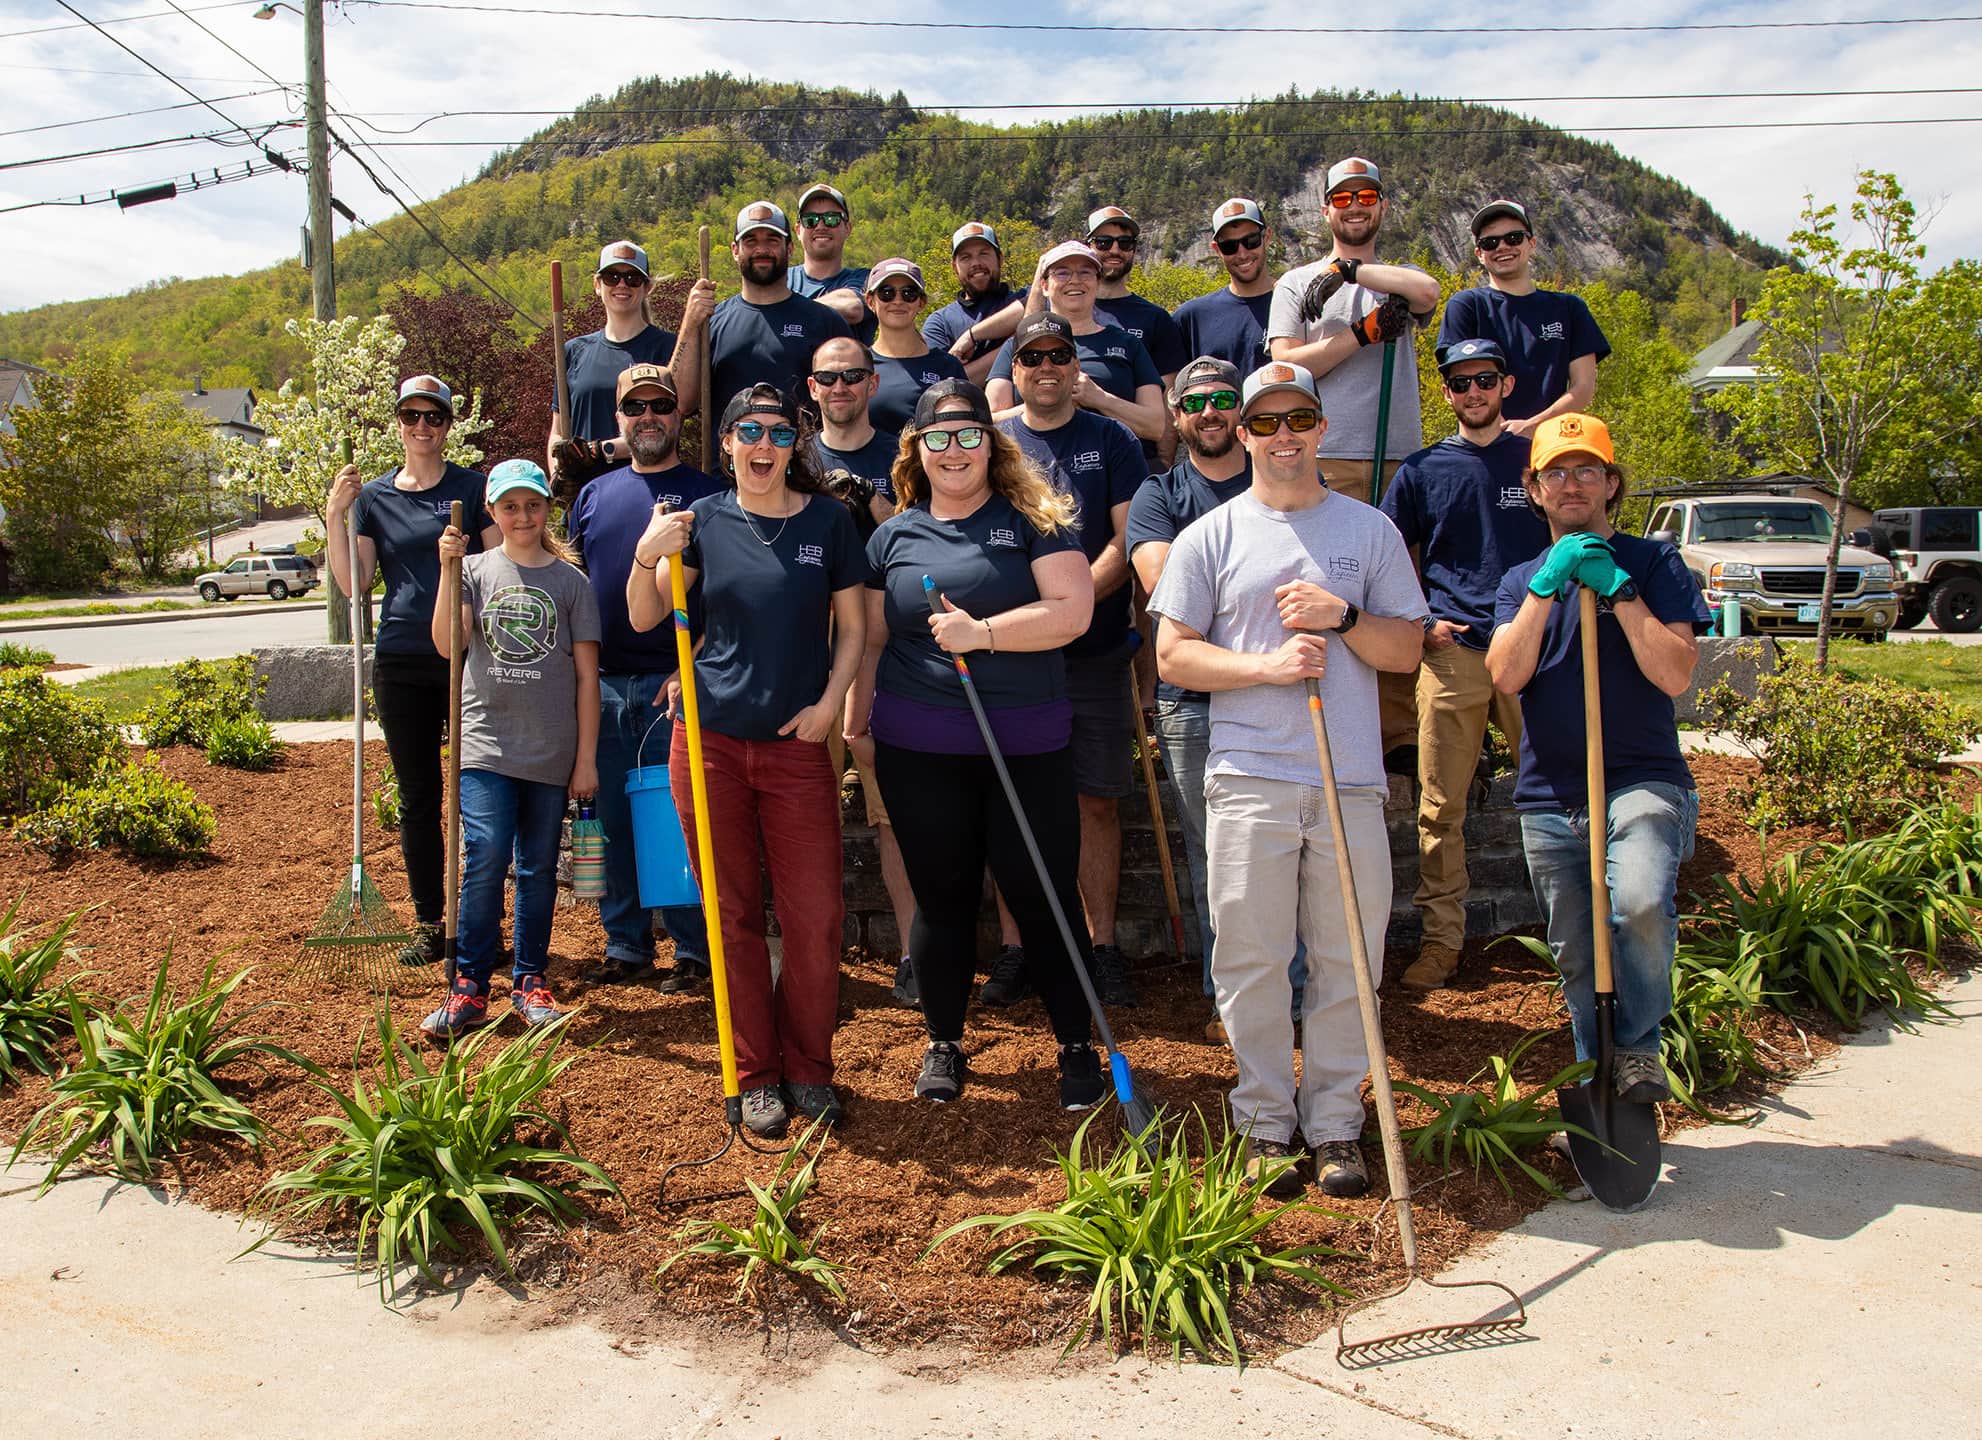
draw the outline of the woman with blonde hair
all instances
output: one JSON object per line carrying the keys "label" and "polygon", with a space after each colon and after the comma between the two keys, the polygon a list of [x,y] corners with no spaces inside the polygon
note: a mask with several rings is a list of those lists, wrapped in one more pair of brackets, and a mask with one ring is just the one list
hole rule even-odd
{"label": "woman with blonde hair", "polygon": [[[1105,1093],[1083,994],[955,668],[954,657],[967,656],[974,686],[1038,841],[1054,889],[1065,912],[1078,915],[1078,823],[1069,742],[1072,718],[1059,649],[1087,628],[1093,605],[1092,577],[1072,526],[1073,506],[995,425],[983,391],[964,379],[936,383],[921,396],[892,473],[900,508],[870,539],[865,658],[847,704],[847,742],[872,758],[918,905],[909,945],[929,1038],[915,1094],[938,1104],[959,1098],[968,1074],[961,1042],[975,964],[982,877],[987,863],[1024,937],[1032,984],[1043,999],[1059,1046],[1060,1098],[1066,1110],[1088,1109]],[[924,576],[933,578],[937,600],[926,598]]]}

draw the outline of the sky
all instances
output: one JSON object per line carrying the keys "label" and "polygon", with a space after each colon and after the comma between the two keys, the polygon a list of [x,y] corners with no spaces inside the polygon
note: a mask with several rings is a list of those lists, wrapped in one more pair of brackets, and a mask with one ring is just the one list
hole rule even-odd
{"label": "sky", "polygon": [[[1982,11],[1937,0],[1890,0],[1877,10],[1822,3],[1593,3],[1571,8],[1406,3],[1351,12],[1362,25],[1420,28],[1396,35],[1222,33],[1215,24],[1312,28],[1345,11],[1277,0],[1213,9],[1176,0],[1078,0],[1056,7],[1018,0],[999,5],[873,0],[855,9],[809,8],[770,0],[745,11],[703,0],[534,0],[547,7],[607,12],[1147,26],[1156,32],[1091,34],[833,27],[533,15],[343,2],[327,8],[326,66],[334,126],[379,142],[412,191],[428,199],[473,176],[490,153],[547,125],[555,115],[445,118],[396,135],[437,112],[482,109],[562,112],[640,76],[725,70],[758,78],[901,92],[920,107],[1012,103],[972,118],[1017,122],[1081,112],[1031,108],[1059,101],[1097,111],[1128,105],[1217,102],[1321,86],[1505,102],[1505,108],[1604,142],[1693,188],[1738,228],[1783,246],[1807,194],[1847,204],[1860,169],[1893,170],[1926,217],[1930,267],[1982,252],[1982,124],[1806,124],[1982,116],[1982,94],[1851,95],[1850,91],[1972,88],[1982,54],[1982,22],[1811,29],[1551,33],[1511,28],[1523,13],[1581,27],[1915,17]],[[287,5],[258,22],[256,0],[69,0],[92,21],[143,16],[92,31],[53,0],[0,0],[0,311],[126,292],[167,278],[237,273],[296,258],[307,198],[301,174],[272,174],[122,211],[114,204],[4,208],[193,175],[236,172],[253,151],[240,131],[278,125],[264,143],[300,155],[303,22]],[[333,162],[335,194],[375,224],[394,211],[348,159]],[[206,132],[223,138],[48,165],[20,162]],[[1653,100],[1623,96],[1804,91],[1793,98]],[[1804,128],[1650,129],[1731,122],[1797,122]],[[216,108],[204,109],[141,62],[164,69]],[[82,125],[64,123],[177,104],[186,108]],[[520,10],[533,0],[470,0]],[[1500,27],[1464,34],[1428,32],[1454,26]]]}

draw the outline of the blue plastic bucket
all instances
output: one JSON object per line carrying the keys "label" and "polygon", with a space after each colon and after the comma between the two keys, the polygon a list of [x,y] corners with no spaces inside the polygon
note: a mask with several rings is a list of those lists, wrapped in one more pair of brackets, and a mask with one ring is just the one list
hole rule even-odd
{"label": "blue plastic bucket", "polygon": [[[686,843],[672,796],[667,765],[645,767],[637,765],[628,771],[625,786],[631,811],[639,903],[645,909],[700,905],[700,896],[689,861]],[[644,758],[644,736],[639,757]]]}

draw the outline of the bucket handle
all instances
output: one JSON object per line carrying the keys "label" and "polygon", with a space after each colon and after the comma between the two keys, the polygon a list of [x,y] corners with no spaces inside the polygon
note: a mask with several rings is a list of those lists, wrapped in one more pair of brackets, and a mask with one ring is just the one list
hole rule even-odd
{"label": "bucket handle", "polygon": [[672,724],[673,715],[663,710],[648,727],[636,752],[636,770],[644,768],[644,754],[645,746],[654,729],[664,721]]}

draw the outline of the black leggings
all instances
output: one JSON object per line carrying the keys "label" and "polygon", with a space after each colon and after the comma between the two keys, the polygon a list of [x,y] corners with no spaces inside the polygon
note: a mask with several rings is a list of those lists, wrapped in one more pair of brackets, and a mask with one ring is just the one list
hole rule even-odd
{"label": "black leggings", "polygon": [[[975,968],[978,921],[983,905],[983,874],[987,864],[1021,933],[1029,979],[1045,1004],[1055,1035],[1062,1044],[1086,1042],[1090,1034],[1087,1003],[990,757],[983,755],[948,755],[904,749],[876,741],[876,774],[917,905],[909,949],[931,1040],[961,1041]],[[1083,960],[1091,965],[1092,954],[1077,883],[1080,832],[1071,753],[1065,748],[1047,754],[1007,757],[1007,763]]]}
{"label": "black leggings", "polygon": [[400,793],[400,844],[417,923],[438,925],[443,921],[445,884],[442,823],[445,781],[442,760],[449,706],[449,662],[441,657],[382,651],[374,656],[371,689]]}

